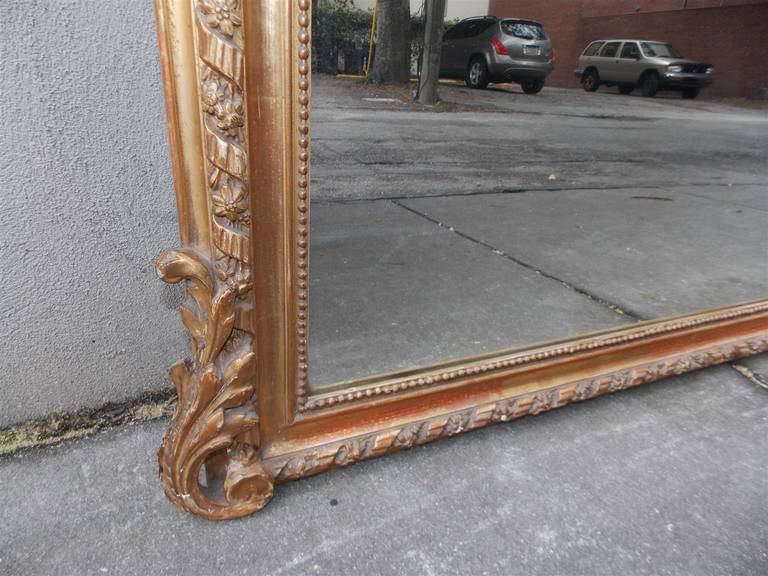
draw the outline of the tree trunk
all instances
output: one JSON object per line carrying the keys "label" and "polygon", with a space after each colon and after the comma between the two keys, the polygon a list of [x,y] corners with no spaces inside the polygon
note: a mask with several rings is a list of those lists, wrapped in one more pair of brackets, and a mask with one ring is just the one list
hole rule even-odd
{"label": "tree trunk", "polygon": [[409,82],[410,76],[409,32],[410,24],[410,5],[409,0],[378,0],[377,9],[377,22],[376,45],[373,66],[370,77],[372,81],[378,83],[401,84]]}
{"label": "tree trunk", "polygon": [[439,101],[438,86],[441,57],[443,26],[446,4],[446,0],[426,0],[427,4],[422,65],[418,91],[418,102],[427,105],[434,105]]}

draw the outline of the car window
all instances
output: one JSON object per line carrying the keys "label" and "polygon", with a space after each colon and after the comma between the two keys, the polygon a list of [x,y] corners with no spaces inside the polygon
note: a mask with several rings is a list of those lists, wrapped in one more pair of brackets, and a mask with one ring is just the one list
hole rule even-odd
{"label": "car window", "polygon": [[596,55],[604,43],[600,40],[589,45],[585,50],[583,54],[585,56],[592,56]]}
{"label": "car window", "polygon": [[464,32],[466,28],[467,22],[460,22],[451,28],[446,32],[444,36],[444,40],[456,40],[460,38],[464,37]]}
{"label": "car window", "polygon": [[546,40],[547,36],[544,31],[541,25],[531,22],[526,22],[510,20],[506,20],[501,23],[502,31],[506,34],[511,35],[524,40]]}
{"label": "car window", "polygon": [[682,54],[669,44],[657,42],[642,42],[642,48],[645,54],[650,57],[662,57],[683,58]]}
{"label": "car window", "polygon": [[621,53],[621,58],[626,59],[636,59],[640,57],[640,50],[638,44],[634,42],[624,43]]}
{"label": "car window", "polygon": [[489,28],[495,24],[496,20],[492,18],[487,18],[482,21],[478,31],[478,33],[480,33],[484,32]]}
{"label": "car window", "polygon": [[444,35],[444,40],[455,40],[464,37],[464,35],[467,24],[466,22],[460,22],[448,30]]}
{"label": "car window", "polygon": [[474,37],[480,33],[483,22],[482,20],[475,20],[468,22],[467,26],[466,31],[463,37],[468,38]]}
{"label": "car window", "polygon": [[605,57],[614,57],[617,55],[620,44],[619,42],[610,42],[605,45],[601,51],[600,56]]}

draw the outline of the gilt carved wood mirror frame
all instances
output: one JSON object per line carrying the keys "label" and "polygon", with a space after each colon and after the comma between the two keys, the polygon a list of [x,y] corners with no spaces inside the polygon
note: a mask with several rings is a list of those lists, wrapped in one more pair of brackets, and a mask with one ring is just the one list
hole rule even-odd
{"label": "gilt carved wood mirror frame", "polygon": [[189,305],[180,314],[192,340],[192,358],[175,364],[170,371],[179,393],[175,413],[159,452],[161,479],[168,497],[185,511],[212,519],[234,518],[258,511],[270,500],[274,485],[485,426],[506,421],[768,350],[768,299],[665,319],[358,381],[344,390],[312,394],[308,379],[308,308],[311,0],[155,0],[178,208],[181,248],[159,256],[157,270],[163,281],[188,284]]}

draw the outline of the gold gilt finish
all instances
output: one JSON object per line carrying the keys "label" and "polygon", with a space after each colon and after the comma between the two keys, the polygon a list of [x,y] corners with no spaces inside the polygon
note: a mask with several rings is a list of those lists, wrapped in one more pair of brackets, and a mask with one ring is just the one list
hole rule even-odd
{"label": "gold gilt finish", "polygon": [[[160,475],[169,498],[186,511],[214,518],[222,518],[245,515],[260,509],[272,496],[272,481],[257,457],[256,432],[258,420],[255,402],[255,354],[249,338],[234,336],[236,301],[243,286],[218,281],[209,261],[192,250],[168,251],[158,259],[157,268],[160,276],[165,282],[176,283],[186,279],[189,285],[188,294],[195,304],[197,313],[188,308],[182,308],[182,319],[192,339],[193,357],[190,362],[180,361],[171,368],[171,376],[176,386],[178,398],[172,424],[164,437],[159,453]],[[224,464],[223,501],[207,495],[198,482],[204,464],[220,456]]]}
{"label": "gold gilt finish", "polygon": [[[252,292],[251,269],[250,201],[248,180],[247,131],[243,94],[245,78],[241,1],[237,0],[196,0],[188,4],[157,5],[161,44],[170,38],[170,29],[176,29],[180,41],[184,31],[194,57],[194,70],[186,70],[184,78],[195,86],[176,86],[173,94],[186,87],[188,99],[197,93],[197,111],[192,105],[184,117],[170,117],[171,137],[177,155],[186,143],[174,133],[187,117],[196,121],[202,142],[194,148],[203,154],[186,160],[199,165],[197,179],[197,199],[194,237],[199,238],[196,246],[164,253],[155,264],[161,279],[172,284],[186,280],[193,307],[181,309],[181,318],[192,339],[192,360],[176,363],[170,371],[179,396],[172,423],[159,450],[160,473],[167,495],[178,505],[189,512],[213,518],[225,518],[249,514],[261,508],[272,496],[272,481],[258,459],[258,429],[252,309],[248,296]],[[174,82],[170,59],[184,55],[163,44],[166,84]],[[204,468],[213,485],[205,491],[198,480]],[[223,484],[217,488],[215,472],[223,473]],[[180,218],[185,216],[186,202],[180,204]],[[177,109],[169,96],[169,112]],[[179,188],[179,196],[185,198],[186,191]],[[173,164],[178,173],[181,161]]]}
{"label": "gold gilt finish", "polygon": [[192,358],[175,364],[170,371],[179,396],[174,417],[159,450],[160,476],[169,499],[186,511],[211,519],[231,519],[260,510],[272,496],[273,485],[501,422],[508,421],[768,350],[768,300],[756,301],[433,366],[346,383],[335,391],[312,395],[309,383],[308,350],[309,175],[310,165],[310,0],[155,0],[182,248],[162,254],[156,265],[163,281],[187,284],[189,303],[180,314],[192,340]]}

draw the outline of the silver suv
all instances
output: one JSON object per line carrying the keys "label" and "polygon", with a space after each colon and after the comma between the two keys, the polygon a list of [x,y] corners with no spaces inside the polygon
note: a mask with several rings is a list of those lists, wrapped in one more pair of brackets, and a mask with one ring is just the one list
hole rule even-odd
{"label": "silver suv", "polygon": [[602,85],[612,86],[617,85],[621,94],[630,94],[638,85],[644,96],[653,97],[660,90],[680,90],[684,98],[693,99],[698,96],[702,88],[711,84],[713,76],[713,67],[708,64],[686,59],[671,44],[655,41],[610,39],[594,41],[586,48],[579,59],[575,73],[579,77],[585,90],[592,93]]}
{"label": "silver suv", "polygon": [[546,77],[555,69],[555,54],[549,39],[540,23],[529,20],[487,16],[464,19],[444,33],[441,61],[441,76],[448,78],[464,78],[468,86],[479,89],[486,88],[490,82],[517,82],[526,94],[537,94],[544,86]]}

